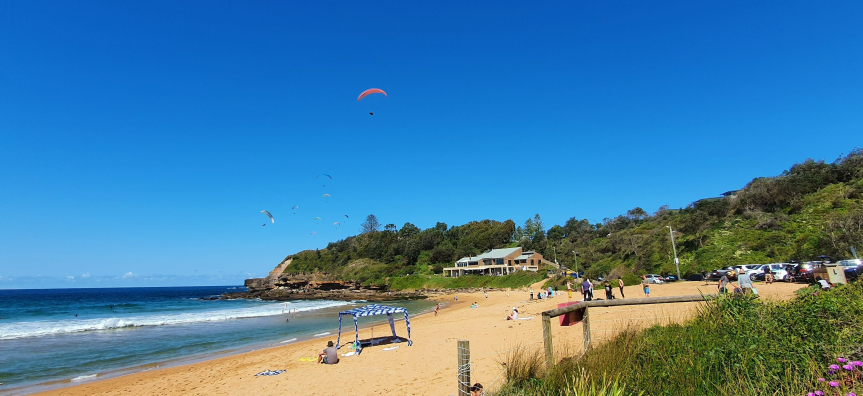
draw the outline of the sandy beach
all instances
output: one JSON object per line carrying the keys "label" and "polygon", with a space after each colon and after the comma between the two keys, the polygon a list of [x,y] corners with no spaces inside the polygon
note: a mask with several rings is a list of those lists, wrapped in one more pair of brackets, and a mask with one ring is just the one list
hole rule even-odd
{"label": "sandy beach", "polygon": [[[438,316],[427,314],[411,319],[413,347],[402,342],[397,349],[383,351],[394,345],[367,347],[360,356],[343,357],[338,365],[320,365],[300,359],[315,357],[335,335],[293,344],[254,351],[181,366],[160,369],[92,382],[40,393],[47,396],[120,395],[282,395],[375,395],[395,393],[407,395],[456,395],[456,341],[469,339],[473,366],[472,382],[480,382],[489,389],[497,388],[504,381],[502,371],[503,352],[519,346],[534,345],[541,348],[542,334],[540,313],[568,301],[565,292],[552,299],[529,301],[527,291],[497,292],[460,294],[456,303],[453,293],[432,298],[445,303]],[[685,320],[697,305],[689,304],[591,308],[592,331],[597,342],[628,325],[645,325]],[[678,282],[651,286],[651,296],[689,295],[716,292],[715,283],[705,286],[703,282]],[[553,331],[558,358],[581,347],[583,326],[563,327],[555,325]],[[770,284],[756,283],[762,299],[786,299],[804,285],[781,283]],[[623,290],[627,298],[641,298],[643,294],[639,286],[628,286]],[[505,316],[516,306],[522,318],[535,317],[527,320],[506,321]],[[254,377],[263,370],[288,370],[277,376]],[[379,325],[374,328],[375,336],[388,335],[389,326]],[[342,342],[353,340],[353,326],[347,326]],[[406,336],[404,321],[398,321],[395,328],[399,336]],[[369,338],[373,329],[360,329],[360,339]],[[596,289],[596,297],[604,297],[603,290]],[[338,317],[333,317],[333,329],[337,329]],[[580,293],[573,293],[573,301],[581,298]],[[477,301],[479,307],[474,309],[468,306]],[[620,299],[620,291],[615,287],[615,295]],[[344,346],[339,353],[350,351]]]}

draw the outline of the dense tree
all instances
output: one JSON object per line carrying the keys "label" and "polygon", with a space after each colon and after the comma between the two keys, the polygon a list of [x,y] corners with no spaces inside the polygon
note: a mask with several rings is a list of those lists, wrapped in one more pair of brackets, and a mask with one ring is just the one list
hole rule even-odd
{"label": "dense tree", "polygon": [[681,271],[685,274],[737,264],[814,259],[821,255],[847,259],[852,245],[863,251],[863,151],[857,149],[832,163],[809,160],[796,164],[778,176],[757,178],[741,189],[720,197],[701,199],[677,211],[662,205],[652,216],[638,206],[619,216],[592,223],[586,219],[570,218],[561,225],[552,225],[547,231],[539,213],[517,227],[514,221],[481,220],[451,227],[442,222],[424,230],[408,222],[400,229],[389,223],[381,233],[377,217],[369,214],[361,229],[361,234],[331,243],[325,249],[301,252],[287,257],[295,259],[286,271],[299,273],[321,271],[337,278],[367,282],[383,282],[388,277],[436,271],[462,257],[476,255],[491,249],[517,245],[526,250],[534,250],[551,260],[556,253],[559,262],[568,266],[575,265],[574,251],[578,251],[578,267],[592,275],[656,272],[675,273],[671,243],[667,226],[674,229]]}

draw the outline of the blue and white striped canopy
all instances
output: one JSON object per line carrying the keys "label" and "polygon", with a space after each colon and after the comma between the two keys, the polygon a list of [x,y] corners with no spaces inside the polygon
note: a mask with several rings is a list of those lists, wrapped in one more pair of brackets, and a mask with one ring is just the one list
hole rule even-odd
{"label": "blue and white striped canopy", "polygon": [[[408,311],[405,307],[395,307],[372,304],[340,312],[339,313],[339,330],[336,345],[337,350],[340,346],[342,324],[342,316],[349,315],[353,316],[355,327],[355,343],[358,347],[360,345],[358,333],[358,318],[361,317],[377,315],[387,315],[389,324],[394,338],[396,336],[394,321],[392,315],[394,313],[402,313],[404,314],[408,337],[408,346],[412,346],[412,342],[410,338],[411,330]],[[357,348],[357,354],[361,353],[361,349]]]}
{"label": "blue and white striped canopy", "polygon": [[362,307],[360,307],[340,312],[339,315],[352,315],[356,317],[362,317],[376,315],[380,315],[398,313],[406,313],[408,309],[401,307],[384,306],[382,305],[372,304]]}

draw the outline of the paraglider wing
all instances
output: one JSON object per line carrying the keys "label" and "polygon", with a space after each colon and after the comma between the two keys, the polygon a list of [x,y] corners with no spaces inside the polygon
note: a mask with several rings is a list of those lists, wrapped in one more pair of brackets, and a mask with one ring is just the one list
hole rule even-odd
{"label": "paraglider wing", "polygon": [[329,197],[332,195],[328,194],[323,194],[322,198],[323,197]]}
{"label": "paraglider wing", "polygon": [[331,178],[333,177],[327,174],[320,174],[317,176],[315,177],[318,178],[321,176],[325,176],[329,178],[329,179],[333,179]]}
{"label": "paraglider wing", "polygon": [[346,215],[342,215],[346,218],[349,218],[349,216],[345,214]]}
{"label": "paraglider wing", "polygon": [[314,221],[315,220],[321,220],[321,218],[319,217],[315,217]]}
{"label": "paraglider wing", "polygon": [[293,205],[292,210],[295,210],[299,208],[298,206],[294,206]]}
{"label": "paraglider wing", "polygon": [[274,223],[274,219],[272,215],[268,211],[264,210],[262,210],[261,213],[263,213],[268,216],[272,223]]}
{"label": "paraglider wing", "polygon": [[317,233],[318,232],[315,231],[311,232],[312,235],[317,234]]}
{"label": "paraglider wing", "polygon": [[377,93],[385,95],[385,97],[389,97],[388,96],[383,90],[376,88],[372,88],[364,91],[359,95],[357,101],[359,101],[366,96],[372,94]]}
{"label": "paraglider wing", "polygon": [[341,225],[339,222],[334,222],[333,225],[336,226]]}

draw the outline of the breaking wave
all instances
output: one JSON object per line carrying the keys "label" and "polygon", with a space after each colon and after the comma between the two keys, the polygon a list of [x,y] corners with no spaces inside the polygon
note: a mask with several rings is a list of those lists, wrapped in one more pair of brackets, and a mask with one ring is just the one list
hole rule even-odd
{"label": "breaking wave", "polygon": [[[151,314],[143,313],[121,318],[115,317],[88,319],[75,319],[63,321],[40,321],[16,322],[0,325],[0,340],[4,340],[72,333],[151,326],[163,326],[225,321],[230,320],[281,315],[284,307],[284,302],[261,303],[259,306],[205,311],[178,313],[155,312]],[[298,312],[314,310],[345,305],[350,303],[338,301],[318,301],[310,303],[305,302],[289,304],[289,308]]]}

